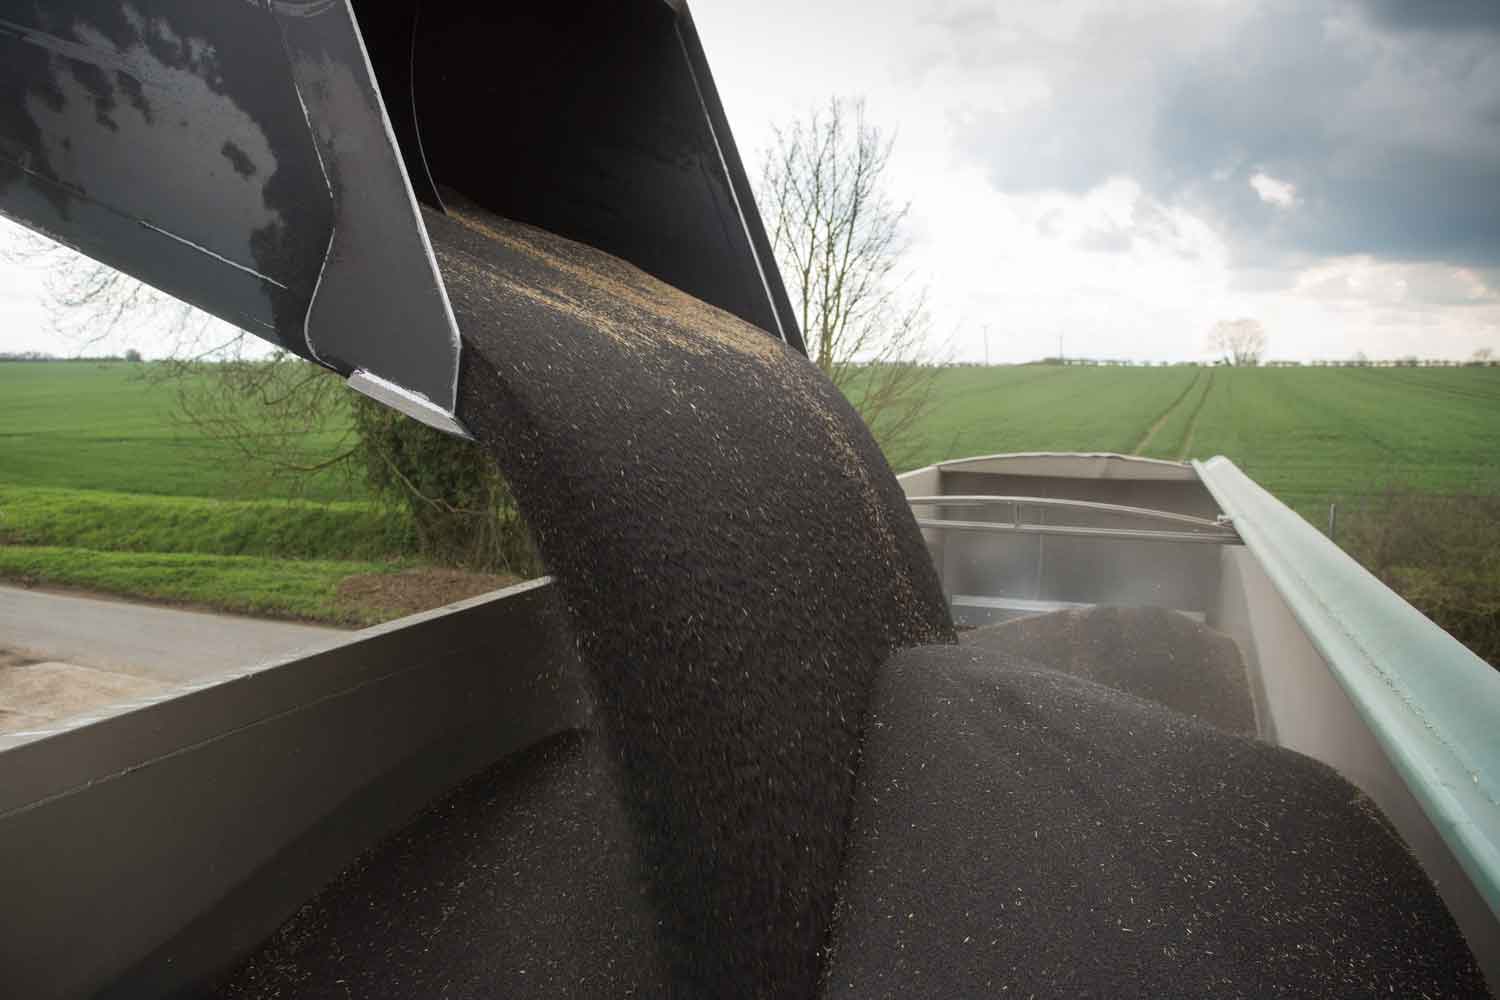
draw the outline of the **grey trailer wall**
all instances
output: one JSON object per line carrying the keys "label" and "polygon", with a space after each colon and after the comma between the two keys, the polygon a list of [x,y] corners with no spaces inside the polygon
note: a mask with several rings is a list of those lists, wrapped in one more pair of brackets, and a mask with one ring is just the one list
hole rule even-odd
{"label": "grey trailer wall", "polygon": [[256,943],[361,851],[394,829],[434,796],[498,758],[587,720],[587,706],[574,674],[573,646],[554,608],[554,587],[545,579],[363,632],[355,639],[74,729],[61,731],[0,754],[0,991],[10,997],[86,996],[123,979],[134,995],[159,995],[231,961]]}
{"label": "grey trailer wall", "polygon": [[[1073,537],[1022,532],[962,533],[930,527],[927,520],[1006,523],[1017,517],[1039,525],[1064,525],[1117,530],[1175,528],[1129,512],[1023,505],[1023,513],[1003,504],[981,509],[924,504],[917,512],[928,547],[960,625],[971,625],[1073,605],[1116,604],[1165,607],[1203,616],[1217,590],[1220,563],[1216,545],[1123,537]],[[1143,508],[1212,520],[1221,511],[1190,465],[1118,455],[1025,453],[956,460],[908,472],[898,478],[907,497],[1013,496],[1073,500]]]}
{"label": "grey trailer wall", "polygon": [[1327,763],[1371,797],[1400,833],[1435,883],[1474,951],[1490,983],[1500,983],[1500,922],[1473,886],[1445,842],[1360,715],[1252,552],[1242,547],[1223,547],[1223,582],[1212,624],[1232,636],[1253,655],[1252,674],[1263,737]]}
{"label": "grey trailer wall", "polygon": [[1371,796],[1401,833],[1436,882],[1492,985],[1500,982],[1500,799],[1496,792],[1500,762],[1500,675],[1351,559],[1319,531],[1222,458],[1193,464],[1245,541],[1244,549],[1225,549],[1222,589],[1212,623],[1242,640],[1251,639],[1261,705],[1276,741],[1331,765]]}

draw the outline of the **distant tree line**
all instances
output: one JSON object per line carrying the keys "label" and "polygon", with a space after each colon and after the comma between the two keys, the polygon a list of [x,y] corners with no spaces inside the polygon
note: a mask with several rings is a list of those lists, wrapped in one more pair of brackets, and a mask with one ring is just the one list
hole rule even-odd
{"label": "distant tree line", "polygon": [[[1434,358],[1420,358],[1414,356],[1394,359],[1315,359],[1306,361],[1278,359],[1250,362],[1246,365],[1278,368],[1299,367],[1350,367],[1373,368],[1413,367],[1455,368],[1500,367],[1500,359],[1473,359],[1465,360]],[[1039,360],[1015,363],[1063,366],[1104,367],[1201,367],[1222,366],[1233,363],[1222,359],[1209,361],[1187,360],[1153,360],[1074,357],[1063,358],[1046,357]],[[980,362],[950,362],[941,366],[961,368],[1004,367],[1014,366],[1008,363],[987,366]]]}
{"label": "distant tree line", "polygon": [[1048,365],[1095,367],[1099,366],[1114,367],[1153,367],[1199,365],[1194,361],[1181,361],[1171,362],[1164,360],[1120,359],[1076,357],[1046,357],[1037,362],[1027,362]]}
{"label": "distant tree line", "polygon": [[[968,369],[1038,365],[1085,367],[1197,367],[1220,366],[1231,363],[1219,358],[1211,361],[1130,359],[1079,357],[1060,358],[1053,356],[1030,361],[985,363],[959,360],[901,362],[903,366],[925,369],[957,368]],[[1404,367],[1451,368],[1500,367],[1500,359],[1487,356],[1463,360],[1444,358],[1421,358],[1414,356],[1391,359],[1371,359],[1367,358],[1294,360],[1279,359],[1251,362],[1252,366],[1283,368],[1295,367],[1378,368]],[[122,354],[109,354],[62,357],[40,351],[0,352],[0,362],[104,363],[109,362],[140,362],[144,360],[138,351],[129,350]],[[881,367],[880,363],[862,364],[857,362],[848,366],[852,373]]]}
{"label": "distant tree line", "polygon": [[120,354],[112,354],[64,357],[59,357],[49,353],[37,351],[9,352],[0,351],[0,361],[7,362],[78,362],[91,363],[114,362],[140,362],[144,359],[138,351],[132,349]]}
{"label": "distant tree line", "polygon": [[1488,358],[1463,360],[1408,356],[1403,358],[1374,360],[1366,358],[1344,359],[1317,359],[1308,361],[1286,360],[1271,360],[1263,363],[1268,367],[1347,367],[1370,368],[1413,367],[1435,367],[1446,368],[1469,367],[1500,367],[1500,361]]}

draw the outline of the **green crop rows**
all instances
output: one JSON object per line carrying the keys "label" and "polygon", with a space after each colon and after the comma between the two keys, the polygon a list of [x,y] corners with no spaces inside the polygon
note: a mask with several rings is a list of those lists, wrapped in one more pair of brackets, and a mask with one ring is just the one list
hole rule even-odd
{"label": "green crop rows", "polygon": [[[406,517],[377,508],[342,476],[329,473],[303,478],[290,498],[288,484],[255,474],[232,448],[208,438],[173,415],[173,387],[147,379],[148,366],[115,363],[70,362],[64,363],[0,363],[0,579],[50,586],[67,586],[265,615],[364,625],[384,616],[337,599],[338,584],[349,576],[408,567],[411,530]],[[332,455],[337,440],[309,442]]]}
{"label": "green crop rows", "polygon": [[923,450],[911,466],[953,457],[1011,451],[1111,451],[1171,459],[1226,456],[1290,505],[1299,508],[1344,497],[1377,494],[1389,488],[1451,494],[1500,494],[1500,368],[1414,369],[1242,368],[1213,367],[1097,368],[1021,366],[1008,368],[946,370],[940,374]]}

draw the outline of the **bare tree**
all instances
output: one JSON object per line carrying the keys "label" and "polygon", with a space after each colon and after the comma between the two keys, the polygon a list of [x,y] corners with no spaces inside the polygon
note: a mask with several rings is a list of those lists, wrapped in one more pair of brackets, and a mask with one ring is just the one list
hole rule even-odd
{"label": "bare tree", "polygon": [[338,378],[285,352],[268,351],[262,342],[196,308],[104,264],[37,235],[23,232],[3,253],[10,264],[44,272],[42,285],[49,325],[59,345],[70,344],[78,354],[125,335],[149,334],[160,360],[144,369],[143,378],[171,386],[177,416],[201,435],[228,445],[242,460],[241,468],[247,481],[278,480],[296,490],[311,474],[349,463],[357,446],[349,425],[346,392]]}
{"label": "bare tree", "polygon": [[759,195],[774,249],[809,350],[810,357],[846,395],[876,435],[891,462],[896,465],[917,445],[922,419],[932,403],[936,368],[924,362],[932,327],[925,292],[904,264],[909,245],[904,228],[909,206],[895,203],[886,190],[886,177],[893,141],[866,120],[864,102],[832,99],[826,105],[776,130],[774,143],[764,158]]}
{"label": "bare tree", "polygon": [[50,328],[60,344],[72,344],[78,353],[102,345],[118,335],[139,330],[150,331],[160,343],[163,353],[184,362],[208,358],[238,356],[249,343],[247,334],[102,263],[38,235],[17,229],[13,241],[0,254],[0,260],[17,267],[40,272]]}
{"label": "bare tree", "polygon": [[1263,326],[1259,321],[1249,318],[1216,322],[1210,333],[1210,346],[1224,354],[1227,363],[1238,366],[1253,366],[1259,364],[1268,339]]}
{"label": "bare tree", "polygon": [[240,457],[247,481],[277,481],[295,496],[317,474],[334,469],[352,477],[359,475],[360,440],[350,422],[350,395],[342,380],[329,371],[284,351],[265,357],[220,359],[216,361],[173,359],[157,364],[155,377],[171,383],[176,415],[199,435],[220,444]]}
{"label": "bare tree", "polygon": [[13,264],[46,269],[44,288],[51,326],[60,339],[86,349],[128,331],[150,331],[167,356],[146,366],[147,378],[171,386],[177,416],[198,435],[218,442],[238,457],[247,482],[275,480],[295,494],[316,475],[333,469],[364,483],[378,500],[408,509],[423,554],[444,563],[533,575],[541,570],[510,492],[493,459],[472,443],[451,438],[350,392],[338,375],[284,351],[268,351],[259,340],[103,264],[29,233],[2,254]]}

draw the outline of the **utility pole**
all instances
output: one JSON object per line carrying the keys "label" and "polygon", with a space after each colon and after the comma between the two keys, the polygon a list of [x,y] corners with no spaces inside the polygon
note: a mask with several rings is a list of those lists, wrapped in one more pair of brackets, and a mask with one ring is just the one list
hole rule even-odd
{"label": "utility pole", "polygon": [[989,332],[989,325],[985,324],[983,328],[985,366],[990,367]]}

